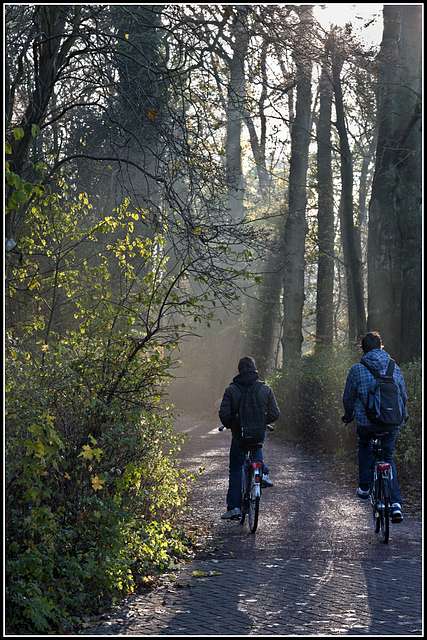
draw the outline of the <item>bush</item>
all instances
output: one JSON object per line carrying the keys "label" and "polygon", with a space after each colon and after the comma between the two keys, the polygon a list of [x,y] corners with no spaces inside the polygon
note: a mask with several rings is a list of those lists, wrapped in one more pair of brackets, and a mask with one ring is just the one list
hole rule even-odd
{"label": "bush", "polygon": [[421,360],[417,360],[402,366],[402,372],[405,378],[408,394],[408,406],[409,420],[401,430],[396,452],[396,458],[400,472],[404,479],[408,479],[417,483],[421,481],[422,458],[422,367]]}
{"label": "bush", "polygon": [[20,348],[15,340],[7,371],[7,499],[6,504],[8,633],[46,633],[65,628],[77,621],[82,614],[92,612],[133,591],[144,576],[167,568],[177,555],[183,555],[188,551],[178,520],[185,506],[188,476],[175,465],[181,439],[174,433],[170,418],[116,404],[102,414],[89,393],[77,392],[79,377],[71,374],[74,354],[62,349],[60,366],[55,365],[55,355],[50,353],[49,373],[39,370]]}
{"label": "bush", "polygon": [[280,373],[271,381],[278,395],[282,412],[280,424],[285,437],[314,450],[341,453],[354,449],[354,436],[351,429],[340,421],[343,414],[342,395],[348,370],[354,362],[354,353],[344,348],[335,348],[316,354],[310,354],[303,357],[299,367],[293,367],[286,377]]}
{"label": "bush", "polygon": [[135,233],[134,223],[143,214],[129,211],[127,203],[101,221],[95,218],[85,193],[76,198],[64,190],[34,202],[28,214],[28,229],[20,241],[23,259],[8,268],[8,331],[6,349],[6,517],[7,633],[50,633],[69,628],[84,614],[93,612],[132,591],[145,576],[167,568],[176,556],[187,553],[185,535],[178,522],[185,508],[188,476],[178,468],[177,457],[182,438],[175,434],[168,408],[160,409],[162,389],[168,378],[171,352],[176,345],[177,331],[171,320],[164,329],[160,314],[178,309],[181,314],[199,312],[199,303],[173,287],[176,277],[166,269],[161,236],[145,238]]}

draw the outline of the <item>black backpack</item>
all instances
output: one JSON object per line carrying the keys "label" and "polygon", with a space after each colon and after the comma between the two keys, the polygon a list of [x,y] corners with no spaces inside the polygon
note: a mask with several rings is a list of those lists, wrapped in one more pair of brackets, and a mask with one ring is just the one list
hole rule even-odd
{"label": "black backpack", "polygon": [[263,388],[263,384],[257,380],[257,382],[244,388],[241,392],[238,409],[238,418],[240,430],[240,438],[247,443],[260,443],[264,441],[266,429],[266,420],[264,403],[261,396],[261,392]]}
{"label": "black backpack", "polygon": [[395,366],[395,362],[390,358],[385,374],[381,374],[377,371],[365,363],[361,362],[370,372],[375,378],[375,383],[368,392],[368,398],[366,407],[366,414],[369,420],[375,424],[387,426],[396,426],[401,424],[404,418],[401,407],[401,399],[400,390],[393,378],[393,374]]}

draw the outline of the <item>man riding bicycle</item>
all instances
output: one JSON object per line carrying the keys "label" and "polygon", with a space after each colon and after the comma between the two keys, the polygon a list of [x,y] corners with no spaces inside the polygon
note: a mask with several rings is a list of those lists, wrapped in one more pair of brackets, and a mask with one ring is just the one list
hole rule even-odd
{"label": "man riding bicycle", "polygon": [[[232,433],[229,462],[229,485],[227,495],[227,510],[220,518],[225,519],[232,519],[240,517],[241,483],[241,475],[246,451],[242,447],[241,419],[242,397],[246,407],[253,407],[253,415],[245,418],[250,421],[258,411],[262,418],[262,423],[260,442],[264,441],[266,425],[278,419],[280,412],[272,389],[266,384],[260,380],[254,359],[248,356],[240,359],[238,366],[239,374],[233,378],[233,382],[226,388],[219,411],[219,418],[224,426],[231,429]],[[269,478],[268,469],[264,463],[263,476],[263,486],[272,486],[273,484]],[[254,452],[253,461],[263,462],[262,446]]]}
{"label": "man riding bicycle", "polygon": [[[375,434],[383,434],[381,439],[384,461],[392,464],[393,478],[391,485],[391,522],[398,523],[403,520],[402,509],[402,501],[395,462],[393,456],[400,428],[408,418],[406,407],[407,401],[407,392],[403,376],[398,366],[383,348],[381,337],[378,332],[368,332],[360,342],[364,355],[359,363],[353,365],[349,371],[343,396],[345,414],[342,418],[343,422],[348,423],[355,419],[357,425],[359,474],[359,486],[355,494],[362,499],[369,498],[373,472],[373,463],[372,440]],[[394,405],[394,409],[388,407],[389,411],[394,410],[397,417],[389,421],[397,424],[387,424],[374,415],[379,412],[388,392],[390,398],[389,405]],[[389,385],[382,397],[379,391],[379,380]]]}

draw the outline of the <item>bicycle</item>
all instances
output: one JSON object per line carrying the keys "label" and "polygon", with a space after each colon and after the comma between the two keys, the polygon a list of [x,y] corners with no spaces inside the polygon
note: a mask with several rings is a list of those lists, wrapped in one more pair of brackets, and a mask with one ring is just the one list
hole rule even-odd
{"label": "bicycle", "polygon": [[393,470],[391,464],[382,460],[381,437],[387,434],[382,433],[380,434],[375,434],[372,443],[374,459],[374,472],[372,485],[370,495],[370,499],[373,511],[374,529],[378,537],[383,543],[387,544],[389,540],[390,530],[391,494],[391,482],[393,478]]}
{"label": "bicycle", "polygon": [[[240,523],[243,527],[247,515],[250,533],[255,533],[258,525],[260,501],[262,492],[263,462],[253,461],[251,456],[257,450],[263,446],[263,443],[256,443],[252,444],[242,445],[245,452],[245,457],[242,469],[241,492],[241,510]],[[274,427],[267,425],[268,431],[274,431]],[[226,427],[220,426],[218,431],[223,431]]]}

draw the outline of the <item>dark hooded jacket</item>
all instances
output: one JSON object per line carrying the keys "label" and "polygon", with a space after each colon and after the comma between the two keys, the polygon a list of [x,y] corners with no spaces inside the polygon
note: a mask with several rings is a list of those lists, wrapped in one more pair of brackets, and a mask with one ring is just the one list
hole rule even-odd
{"label": "dark hooded jacket", "polygon": [[240,427],[238,417],[238,411],[241,395],[244,388],[255,384],[259,381],[261,387],[259,396],[264,405],[266,421],[266,425],[278,419],[280,415],[280,411],[277,404],[273,391],[267,384],[259,380],[259,376],[257,371],[254,369],[245,371],[234,377],[232,382],[225,390],[219,411],[219,417],[222,423],[226,428],[230,428],[234,437],[238,438],[240,434]]}

